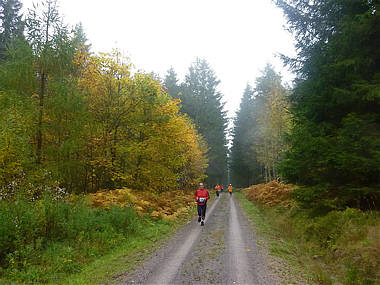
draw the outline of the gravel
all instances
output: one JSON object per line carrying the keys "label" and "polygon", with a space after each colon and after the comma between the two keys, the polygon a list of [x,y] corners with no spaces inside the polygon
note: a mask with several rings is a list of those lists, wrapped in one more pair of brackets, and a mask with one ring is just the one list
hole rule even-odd
{"label": "gravel", "polygon": [[195,218],[184,227],[150,257],[147,261],[124,277],[120,284],[279,284],[283,282],[269,269],[267,259],[261,254],[251,227],[243,212],[232,194],[231,198],[228,193],[221,193],[220,197],[215,199],[212,204],[207,207],[205,226],[200,226]]}

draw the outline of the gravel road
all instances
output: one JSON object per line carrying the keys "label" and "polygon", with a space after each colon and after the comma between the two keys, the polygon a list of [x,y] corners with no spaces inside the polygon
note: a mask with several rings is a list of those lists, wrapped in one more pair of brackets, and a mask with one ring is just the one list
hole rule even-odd
{"label": "gravel road", "polygon": [[158,250],[141,266],[128,274],[120,284],[279,284],[278,279],[268,269],[266,260],[259,254],[254,234],[237,201],[227,193],[222,193],[219,198],[215,198],[212,204],[208,205],[206,216],[205,226],[201,227],[195,218],[185,226],[164,245]]}

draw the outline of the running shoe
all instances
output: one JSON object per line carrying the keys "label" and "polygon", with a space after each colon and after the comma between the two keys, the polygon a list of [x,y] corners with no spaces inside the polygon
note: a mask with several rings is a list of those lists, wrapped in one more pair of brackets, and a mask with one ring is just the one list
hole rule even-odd
{"label": "running shoe", "polygon": [[201,226],[204,226],[204,221],[201,221]]}

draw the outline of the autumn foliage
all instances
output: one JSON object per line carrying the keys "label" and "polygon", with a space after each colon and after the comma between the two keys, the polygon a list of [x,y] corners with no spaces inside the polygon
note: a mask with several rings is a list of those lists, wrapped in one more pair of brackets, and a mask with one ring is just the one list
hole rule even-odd
{"label": "autumn foliage", "polygon": [[[71,274],[80,272],[86,265],[114,249],[130,244],[151,244],[153,239],[167,235],[174,229],[172,221],[188,211],[193,203],[192,190],[197,183],[205,178],[208,147],[190,119],[179,111],[181,101],[168,95],[157,76],[139,71],[117,50],[107,53],[96,54],[91,52],[81,25],[71,29],[63,21],[57,9],[57,1],[47,0],[30,8],[22,26],[26,28],[23,37],[10,38],[6,45],[0,40],[0,280],[12,283],[56,283]],[[12,5],[19,1],[0,1],[0,14],[9,14]],[[3,34],[5,24],[0,20],[0,39]]]}
{"label": "autumn foliage", "polygon": [[163,218],[169,220],[173,220],[182,214],[187,213],[192,206],[194,206],[194,193],[191,191],[173,190],[158,194],[151,191],[144,191],[136,192],[127,188],[118,189],[109,191],[100,191],[88,195],[93,206],[109,209],[113,206],[119,206],[123,208],[127,207],[135,209],[140,214],[148,214],[153,218]]}
{"label": "autumn foliage", "polygon": [[246,189],[246,197],[250,200],[257,203],[269,206],[281,205],[287,207],[291,206],[295,202],[290,198],[292,193],[298,186],[290,185],[274,181],[269,182],[271,183],[254,185]]}
{"label": "autumn foliage", "polygon": [[[24,188],[29,188],[30,177],[36,178],[42,172],[49,173],[49,182],[59,186],[70,193],[91,193],[103,189],[113,190],[126,187],[138,191],[147,189],[160,193],[170,190],[189,188],[205,177],[207,147],[190,119],[180,113],[180,100],[171,98],[164,89],[159,81],[151,75],[134,71],[132,64],[117,51],[96,55],[90,54],[81,46],[72,52],[72,60],[67,62],[71,67],[71,74],[58,84],[53,75],[46,78],[46,92],[50,94],[40,106],[38,90],[30,90],[30,86],[14,86],[4,78],[9,88],[0,94],[0,101],[4,108],[0,115],[4,123],[1,128],[11,130],[0,137],[0,162],[3,166],[0,172],[0,189],[3,197],[9,197],[8,185],[21,173],[25,179],[19,183]],[[43,110],[43,115],[40,123],[38,110]],[[40,183],[48,183],[42,176]],[[12,97],[12,93],[21,94]],[[43,193],[34,193],[38,196]]]}

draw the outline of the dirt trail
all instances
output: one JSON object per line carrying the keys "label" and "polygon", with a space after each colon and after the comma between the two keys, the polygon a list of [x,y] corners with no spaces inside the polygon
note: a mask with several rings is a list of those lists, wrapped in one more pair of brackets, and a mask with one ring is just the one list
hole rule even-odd
{"label": "dirt trail", "polygon": [[258,253],[255,238],[250,226],[234,196],[230,197],[228,193],[223,194],[208,206],[205,227],[200,227],[195,218],[183,228],[163,246],[146,262],[141,266],[127,275],[121,284],[278,284],[275,277],[267,269],[265,260]]}

